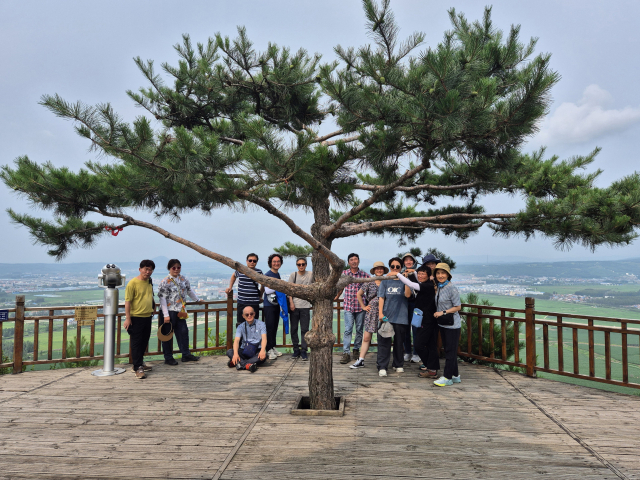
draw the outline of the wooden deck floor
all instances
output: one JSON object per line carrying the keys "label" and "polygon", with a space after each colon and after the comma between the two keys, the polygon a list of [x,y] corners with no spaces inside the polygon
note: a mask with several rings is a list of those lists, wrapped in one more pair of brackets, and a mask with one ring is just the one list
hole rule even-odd
{"label": "wooden deck floor", "polygon": [[430,479],[595,479],[640,478],[640,397],[622,395],[494,370],[484,367],[461,365],[462,384],[440,389],[416,376],[417,366],[380,380],[372,360],[365,369],[351,370],[335,361],[334,374],[337,393],[347,397],[345,417],[301,417],[288,414],[296,395],[306,393],[308,364],[284,356],[253,374],[227,369],[225,357],[205,357],[199,362],[170,367],[155,361],[153,372],[143,381],[135,380],[131,372],[108,378],[91,377],[91,368],[34,372],[0,376],[0,478],[87,478],[266,479],[383,479],[387,478]]}

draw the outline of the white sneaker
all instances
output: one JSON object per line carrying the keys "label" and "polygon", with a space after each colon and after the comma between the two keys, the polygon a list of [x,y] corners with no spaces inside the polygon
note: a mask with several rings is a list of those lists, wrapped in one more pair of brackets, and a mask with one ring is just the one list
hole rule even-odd
{"label": "white sneaker", "polygon": [[380,377],[386,377],[387,375],[387,371],[384,369],[382,369],[378,371],[379,378]]}
{"label": "white sneaker", "polygon": [[411,357],[411,355],[409,354],[404,354],[404,361],[406,362],[410,361]]}
{"label": "white sneaker", "polygon": [[283,355],[283,354],[274,347],[272,350],[273,351],[275,355],[279,357]]}
{"label": "white sneaker", "polygon": [[364,368],[364,360],[361,358],[359,358],[355,363],[350,366],[351,370],[352,369]]}
{"label": "white sneaker", "polygon": [[418,355],[413,355],[411,358],[411,363],[421,363],[421,359],[420,358]]}
{"label": "white sneaker", "polygon": [[398,373],[404,373],[404,368],[402,367],[393,367],[397,374]]}
{"label": "white sneaker", "polygon": [[271,360],[277,359],[277,354],[276,354],[273,350],[273,349],[268,352],[268,358]]}
{"label": "white sneaker", "polygon": [[452,376],[452,382],[455,383],[461,383],[461,379],[459,374],[458,376]]}

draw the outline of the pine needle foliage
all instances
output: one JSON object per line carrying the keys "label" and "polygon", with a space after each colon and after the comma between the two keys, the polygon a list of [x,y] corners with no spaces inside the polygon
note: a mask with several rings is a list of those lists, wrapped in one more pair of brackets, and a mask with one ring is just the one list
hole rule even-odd
{"label": "pine needle foliage", "polygon": [[[337,62],[321,63],[321,56],[268,43],[264,51],[257,50],[242,26],[233,40],[220,34],[195,45],[187,34],[175,47],[178,64],[163,63],[159,72],[152,60],[134,59],[149,85],[127,94],[146,113],[127,123],[107,103],[93,106],[67,101],[56,94],[42,96],[42,105],[61,118],[69,120],[102,158],[77,171],[20,157],[0,173],[4,182],[36,206],[52,211],[54,221],[9,211],[13,222],[27,227],[37,242],[48,246],[50,254],[60,259],[77,247],[92,247],[108,226],[130,226],[123,212],[140,209],[177,219],[185,212],[197,210],[207,215],[220,207],[246,209],[262,198],[281,211],[299,208],[314,213],[331,205],[330,221],[321,226],[323,241],[360,234],[393,235],[402,243],[414,242],[427,230],[465,240],[486,224],[502,237],[542,235],[554,239],[558,247],[629,244],[636,236],[640,198],[638,174],[633,174],[603,189],[593,185],[601,171],[585,172],[599,151],[565,160],[545,156],[545,150],[523,154],[521,144],[535,133],[550,104],[550,89],[561,77],[550,68],[550,54],[535,54],[536,39],[521,41],[519,25],[504,32],[493,25],[490,8],[474,23],[452,8],[449,12],[452,27],[437,46],[423,48],[424,34],[415,32],[403,40],[388,1],[363,0],[363,8],[371,44],[357,48],[336,46]],[[480,201],[484,195],[504,192],[525,197],[527,206],[519,212],[486,213]],[[335,121],[340,130],[322,137],[318,131],[324,120]],[[93,213],[126,221],[121,225],[86,219]]]}

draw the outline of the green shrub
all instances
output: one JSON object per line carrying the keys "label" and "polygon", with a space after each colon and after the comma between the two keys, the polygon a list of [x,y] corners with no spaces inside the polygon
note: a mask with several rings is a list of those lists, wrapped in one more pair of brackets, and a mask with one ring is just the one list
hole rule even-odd
{"label": "green shrub", "polygon": [[[213,356],[226,355],[226,349],[222,349],[218,350],[215,350],[198,352],[198,355],[203,356]],[[210,348],[216,345],[216,339],[215,332],[212,328],[208,328],[207,334],[208,338],[208,344]],[[226,330],[219,333],[218,338],[218,342],[219,346],[226,346]]]}
{"label": "green shrub", "polygon": [[[515,349],[514,328],[522,329],[521,323],[507,320],[505,325],[506,333],[506,351],[507,355],[506,359],[510,359],[514,355]],[[490,334],[490,319],[482,319],[482,355],[487,357],[491,355]],[[502,359],[502,344],[501,321],[495,319],[493,336],[494,340],[494,348],[493,352],[495,358]],[[471,332],[472,348],[470,353],[479,355],[479,345],[480,341],[478,327],[478,321],[477,317],[471,317]],[[469,293],[466,297],[462,299],[462,303],[481,305],[490,307],[494,305],[487,299],[480,299],[477,293]],[[461,329],[460,345],[462,350],[466,351],[468,343],[467,328],[467,323],[463,317]],[[478,310],[466,307],[461,310],[464,312],[476,312]],[[495,314],[497,312],[490,309],[483,309],[483,313]],[[520,349],[524,348],[525,344],[523,340],[519,344]],[[514,312],[509,312],[509,317],[515,317]]]}
{"label": "green shrub", "polygon": [[[76,361],[56,363],[51,366],[50,369],[65,368],[73,368],[98,365],[100,361],[96,359],[94,360]],[[85,336],[82,336],[80,342],[80,356],[85,357],[90,355],[90,351],[89,342]],[[71,358],[76,357],[76,340],[75,338],[67,342],[66,353],[66,358]]]}

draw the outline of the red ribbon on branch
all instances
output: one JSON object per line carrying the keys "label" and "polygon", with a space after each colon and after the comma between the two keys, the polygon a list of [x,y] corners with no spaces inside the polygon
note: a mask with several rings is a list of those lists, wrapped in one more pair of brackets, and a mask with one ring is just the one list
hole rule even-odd
{"label": "red ribbon on branch", "polygon": [[123,231],[123,227],[115,227],[105,226],[105,230],[110,231],[113,236],[117,236],[119,233],[119,232]]}

